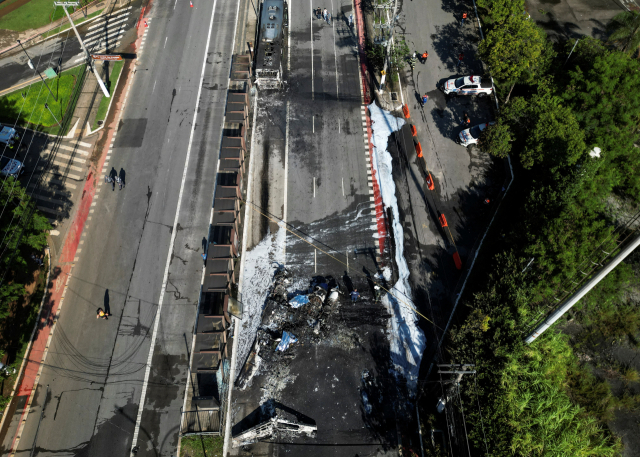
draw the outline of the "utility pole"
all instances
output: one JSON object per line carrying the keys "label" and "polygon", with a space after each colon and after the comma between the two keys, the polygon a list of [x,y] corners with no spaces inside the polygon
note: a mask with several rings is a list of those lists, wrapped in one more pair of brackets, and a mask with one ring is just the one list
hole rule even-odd
{"label": "utility pole", "polygon": [[54,1],[54,6],[61,6],[65,12],[80,44],[84,52],[85,52],[89,67],[96,77],[99,85],[103,92],[105,97],[109,98],[110,95],[95,66],[92,58],[85,46],[76,28],[74,23],[69,14],[66,8],[68,6],[79,6],[79,1]]}
{"label": "utility pole", "polygon": [[46,86],[50,93],[53,97],[56,102],[58,101],[56,96],[55,96],[51,90],[40,72],[33,64],[27,52],[23,46],[20,40],[16,40],[21,47],[28,59],[28,64],[30,68],[35,70],[37,72],[45,86]]}
{"label": "utility pole", "polygon": [[570,297],[558,308],[525,339],[526,343],[530,344],[554,323],[572,307],[620,263],[640,245],[640,235],[638,235],[603,268],[597,273],[583,286],[574,294]]}
{"label": "utility pole", "polygon": [[[440,398],[438,402],[437,407],[438,412],[442,412],[444,408],[451,393],[452,389],[459,385],[464,375],[469,374],[474,374],[477,372],[474,370],[466,370],[476,366],[472,364],[438,364],[439,369],[438,372],[440,374],[455,374],[456,376],[454,379],[446,381],[445,383],[451,383],[453,388],[448,388],[445,394],[445,398]],[[446,367],[453,368],[453,370],[444,371],[440,369]]]}
{"label": "utility pole", "polygon": [[[381,73],[381,80],[379,88],[380,92],[384,91],[385,82],[388,65],[390,57],[391,47],[393,43],[397,10],[397,0],[390,0],[393,1],[393,12],[390,23],[385,27],[382,22],[382,17],[380,20],[381,25],[379,27],[381,30],[381,35],[384,35],[383,28],[389,28],[390,36],[386,43],[386,47],[385,58],[382,72]],[[390,2],[380,6],[376,5],[375,9],[382,9],[386,10],[390,9]],[[376,27],[374,23],[374,28]]]}

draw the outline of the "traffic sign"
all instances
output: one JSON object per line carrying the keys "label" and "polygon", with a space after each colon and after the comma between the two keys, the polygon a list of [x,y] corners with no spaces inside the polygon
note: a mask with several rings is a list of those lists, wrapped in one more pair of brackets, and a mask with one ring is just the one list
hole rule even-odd
{"label": "traffic sign", "polygon": [[123,60],[122,56],[120,55],[112,55],[96,54],[92,54],[91,56],[93,60],[108,61],[119,61]]}

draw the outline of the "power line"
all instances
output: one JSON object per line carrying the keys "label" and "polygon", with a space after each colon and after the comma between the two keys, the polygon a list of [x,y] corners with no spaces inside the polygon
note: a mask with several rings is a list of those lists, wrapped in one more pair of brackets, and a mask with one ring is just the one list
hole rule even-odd
{"label": "power line", "polygon": [[487,457],[489,454],[488,447],[484,427],[483,418],[479,401],[479,399],[477,381],[477,374],[478,373],[474,374],[474,379],[476,391],[476,396],[481,423],[482,430],[486,453]]}
{"label": "power line", "polygon": [[470,446],[468,440],[468,435],[466,426],[466,422],[464,412],[464,410],[460,394],[459,387],[459,383],[455,384],[455,389],[457,393],[458,397],[459,404],[460,404],[463,422],[463,424],[465,432],[465,438],[469,455],[469,457],[471,457]]}

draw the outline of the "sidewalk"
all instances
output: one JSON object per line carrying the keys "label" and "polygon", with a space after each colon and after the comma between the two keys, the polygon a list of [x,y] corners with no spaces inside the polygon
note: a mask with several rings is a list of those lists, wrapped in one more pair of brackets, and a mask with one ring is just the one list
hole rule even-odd
{"label": "sidewalk", "polygon": [[[22,44],[27,48],[54,36],[42,38],[45,33],[55,29],[68,22],[66,15],[64,17],[53,22],[45,26],[35,29],[27,30],[23,32],[15,32],[16,40],[21,40]],[[76,20],[84,15],[83,11],[88,15],[92,14],[101,9],[104,10],[102,14],[107,14],[110,10],[116,6],[124,5],[131,2],[128,0],[96,0],[88,6],[70,15],[72,19]],[[9,53],[13,50],[20,49],[14,39],[14,43],[0,50],[0,56],[6,53]]]}

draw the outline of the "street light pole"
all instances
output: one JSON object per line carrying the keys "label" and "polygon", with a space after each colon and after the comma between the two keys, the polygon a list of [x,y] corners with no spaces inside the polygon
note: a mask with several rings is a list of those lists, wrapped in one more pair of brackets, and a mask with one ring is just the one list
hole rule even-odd
{"label": "street light pole", "polygon": [[390,56],[391,47],[393,40],[395,29],[396,16],[397,8],[397,0],[394,0],[394,5],[392,17],[391,22],[391,26],[390,37],[387,44],[386,54],[383,67],[379,89],[380,92],[384,91],[385,80],[386,76],[386,72]]}
{"label": "street light pole", "polygon": [[42,75],[39,71],[33,64],[27,52],[23,46],[20,40],[16,40],[21,47],[28,59],[28,63],[30,67],[30,68],[35,69],[44,84],[45,85],[56,102],[58,101],[56,96],[53,93],[46,82]]}
{"label": "street light pole", "polygon": [[66,14],[80,44],[82,49],[85,53],[91,70],[95,75],[99,85],[103,92],[105,97],[109,98],[110,95],[106,87],[94,65],[93,61],[80,36],[76,28],[74,23],[69,14],[66,8],[68,6],[78,6],[79,2],[68,1],[66,2],[54,2],[54,5],[62,7]]}

